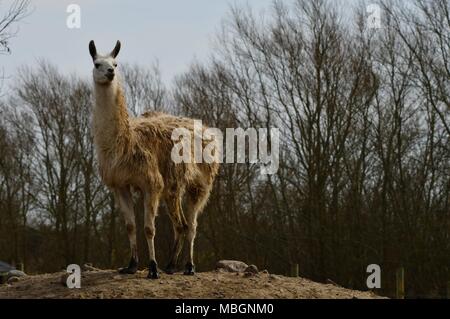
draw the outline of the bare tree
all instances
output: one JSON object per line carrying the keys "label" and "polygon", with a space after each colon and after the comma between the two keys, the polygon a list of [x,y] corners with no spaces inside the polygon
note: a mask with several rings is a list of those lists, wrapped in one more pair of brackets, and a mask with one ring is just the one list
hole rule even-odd
{"label": "bare tree", "polygon": [[[225,24],[216,44],[217,49],[210,64],[197,64],[177,81],[174,95],[179,111],[205,119],[218,126],[240,126],[279,127],[283,135],[280,168],[277,174],[266,179],[254,177],[255,169],[246,170],[234,165],[224,165],[209,216],[214,216],[220,225],[235,225],[216,234],[212,223],[206,236],[215,254],[228,256],[228,243],[240,242],[242,258],[262,263],[277,271],[288,272],[290,264],[299,264],[303,275],[318,280],[330,278],[351,287],[364,288],[357,276],[372,260],[378,260],[393,281],[392,275],[400,265],[416,270],[418,276],[410,281],[415,295],[438,288],[448,272],[441,252],[448,252],[449,246],[445,241],[448,213],[443,213],[448,205],[448,136],[444,121],[449,113],[438,104],[446,99],[448,82],[436,72],[445,64],[425,64],[421,73],[417,53],[404,41],[411,38],[400,33],[395,19],[388,19],[382,31],[372,32],[366,25],[365,12],[356,12],[354,24],[344,23],[329,1],[297,1],[291,6],[275,2],[271,18],[259,20],[250,10],[235,8]],[[415,49],[432,56],[444,48],[429,51],[427,46]],[[434,245],[442,248],[433,258],[429,253]],[[428,87],[422,82],[433,73],[434,79]],[[394,288],[387,283],[384,292],[390,295]],[[417,12],[411,11],[408,16],[417,18]],[[426,267],[418,260],[429,260]],[[445,219],[444,225],[435,222]]]}
{"label": "bare tree", "polygon": [[9,8],[6,9],[2,17],[0,17],[0,53],[9,53],[10,49],[9,44],[11,39],[16,36],[18,29],[14,27],[18,22],[25,18],[30,12],[29,8],[30,0],[16,0],[12,2]]}
{"label": "bare tree", "polygon": [[163,82],[162,81],[158,64],[156,63],[150,67],[146,67],[141,65],[136,65],[124,64],[120,66],[120,69],[123,79],[126,97],[129,109],[135,116],[143,113],[146,111],[162,111],[168,109],[167,91]]}
{"label": "bare tree", "polygon": [[[210,60],[193,63],[189,70],[176,78],[172,91],[164,87],[158,67],[121,65],[130,113],[137,114],[150,110],[163,110],[202,119],[208,126],[223,129],[240,127],[277,128],[281,131],[280,167],[276,174],[261,177],[259,164],[221,164],[220,174],[200,226],[198,265],[203,269],[211,267],[221,258],[241,259],[279,273],[289,273],[292,264],[298,264],[302,276],[321,281],[328,279],[350,288],[364,289],[367,264],[378,263],[383,267],[383,294],[394,295],[395,268],[402,266],[410,273],[406,288],[409,296],[443,296],[449,274],[450,236],[449,61],[449,0],[415,0],[413,5],[398,1],[380,1],[385,11],[382,30],[367,29],[365,7],[358,7],[353,20],[343,18],[331,1],[296,0],[290,5],[275,1],[269,15],[261,18],[248,9],[234,7],[219,34]],[[21,70],[11,98],[0,105],[0,259],[26,260],[38,271],[54,270],[67,261],[90,261],[105,266],[116,266],[127,258],[126,240],[116,240],[127,232],[117,223],[113,200],[99,182],[89,127],[91,100],[89,85],[79,77],[62,75],[51,65],[42,62],[38,68]],[[156,242],[163,254],[170,246],[170,221],[157,225],[164,230]],[[142,222],[142,201],[137,201],[138,223]],[[143,236],[137,242],[144,246]]]}

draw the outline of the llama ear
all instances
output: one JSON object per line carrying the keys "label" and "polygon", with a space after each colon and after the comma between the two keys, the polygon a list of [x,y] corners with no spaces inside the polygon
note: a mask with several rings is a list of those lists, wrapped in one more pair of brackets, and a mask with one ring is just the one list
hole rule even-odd
{"label": "llama ear", "polygon": [[97,52],[95,44],[93,40],[92,39],[89,43],[89,51],[91,56],[93,60],[95,60],[97,56]]}
{"label": "llama ear", "polygon": [[113,58],[116,58],[120,50],[121,46],[121,44],[119,40],[118,40],[115,47],[110,54]]}

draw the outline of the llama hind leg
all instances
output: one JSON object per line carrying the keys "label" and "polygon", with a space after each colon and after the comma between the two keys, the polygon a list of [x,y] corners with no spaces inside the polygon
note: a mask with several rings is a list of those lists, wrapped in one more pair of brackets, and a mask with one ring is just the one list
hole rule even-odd
{"label": "llama hind leg", "polygon": [[152,192],[144,194],[144,204],[145,208],[144,225],[145,234],[148,246],[150,263],[149,261],[149,272],[147,277],[153,279],[158,279],[159,277],[157,268],[157,264],[155,255],[154,240],[156,228],[155,225],[155,221],[159,204],[160,196],[160,192]]}
{"label": "llama hind leg", "polygon": [[186,239],[187,239],[189,252],[188,260],[185,266],[184,275],[195,275],[194,254],[194,243],[196,235],[197,224],[197,220],[200,213],[203,209],[209,197],[210,191],[211,190],[195,189],[188,192],[186,201],[187,211],[186,218],[188,227]]}
{"label": "llama hind leg", "polygon": [[185,232],[187,229],[187,223],[182,210],[181,196],[175,196],[165,201],[167,205],[170,219],[171,219],[174,233],[174,244],[169,261],[168,265],[166,267],[165,272],[168,274],[173,274],[177,266],[179,256],[182,250]]}
{"label": "llama hind leg", "polygon": [[123,268],[119,270],[120,273],[125,274],[133,274],[137,272],[138,266],[137,244],[136,239],[136,227],[132,196],[129,187],[117,189],[114,192],[115,198],[120,210],[122,211],[126,225],[127,233],[128,234],[131,252],[131,256],[130,261],[128,267]]}

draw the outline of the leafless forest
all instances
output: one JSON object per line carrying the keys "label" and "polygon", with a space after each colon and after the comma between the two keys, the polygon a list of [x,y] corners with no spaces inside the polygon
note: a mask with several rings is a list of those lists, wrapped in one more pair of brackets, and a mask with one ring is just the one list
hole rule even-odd
{"label": "leafless forest", "polygon": [[[296,0],[275,2],[264,19],[249,9],[232,8],[218,35],[209,61],[197,61],[168,87],[163,84],[158,66],[120,65],[130,113],[137,115],[149,109],[190,116],[216,128],[279,127],[281,135],[280,169],[276,175],[261,176],[257,164],[223,164],[208,205],[201,217],[196,248],[198,271],[210,270],[218,259],[236,259],[255,264],[274,273],[288,274],[293,264],[299,264],[300,276],[322,282],[328,279],[348,288],[366,289],[367,264],[380,264],[382,271],[382,288],[379,293],[391,296],[395,290],[395,270],[404,266],[407,297],[445,296],[450,271],[450,0],[379,1],[382,12],[382,29],[368,29],[365,5],[354,12],[340,12],[337,1]],[[117,210],[111,195],[99,180],[90,128],[92,101],[92,79],[62,73],[44,58],[40,63],[17,70],[11,89],[3,92],[0,105],[0,261],[24,264],[26,273],[58,271],[69,264],[89,262],[104,268],[124,266],[128,260],[128,243],[121,214]],[[163,265],[167,260],[172,242],[172,228],[162,206],[157,221],[156,250]],[[146,260],[144,232],[137,234],[141,260]],[[142,202],[136,197],[137,224],[142,224]],[[8,48],[0,36],[0,51]]]}

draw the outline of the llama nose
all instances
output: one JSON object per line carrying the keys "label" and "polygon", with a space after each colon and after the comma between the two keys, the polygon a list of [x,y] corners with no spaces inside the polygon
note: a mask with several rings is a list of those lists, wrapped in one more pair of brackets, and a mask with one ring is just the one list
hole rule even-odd
{"label": "llama nose", "polygon": [[112,68],[108,68],[108,70],[107,71],[112,74],[114,73],[114,69]]}

